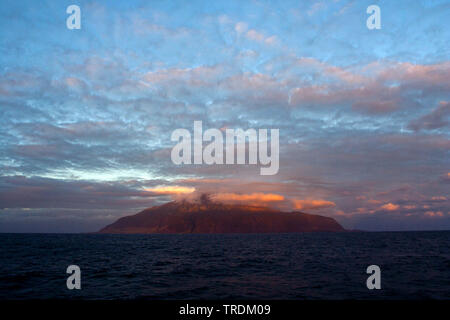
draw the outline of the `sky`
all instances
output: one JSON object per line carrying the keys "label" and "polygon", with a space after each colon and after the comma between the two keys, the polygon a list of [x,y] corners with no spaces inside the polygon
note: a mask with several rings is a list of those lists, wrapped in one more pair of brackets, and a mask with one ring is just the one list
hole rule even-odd
{"label": "sky", "polygon": [[[3,2],[0,7],[0,232],[84,232],[95,231],[119,218],[168,201],[196,197],[202,193],[212,193],[219,201],[270,206],[283,210],[296,210],[333,217],[346,228],[376,231],[407,230],[450,230],[450,30],[448,23],[450,0],[398,1],[110,1],[17,1]],[[174,165],[171,160],[171,133],[178,128],[193,130],[193,121],[203,121],[203,128],[277,128],[280,133],[280,167],[277,175],[261,176],[257,165]],[[73,3],[81,8],[81,29],[68,30],[66,8]],[[368,5],[379,5],[381,15],[381,29],[369,30],[366,25]]]}

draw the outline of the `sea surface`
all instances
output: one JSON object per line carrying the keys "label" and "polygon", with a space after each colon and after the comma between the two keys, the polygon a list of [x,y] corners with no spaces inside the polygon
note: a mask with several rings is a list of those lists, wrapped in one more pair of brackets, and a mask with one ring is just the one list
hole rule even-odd
{"label": "sea surface", "polygon": [[[275,299],[450,299],[450,232],[384,232],[374,233],[325,233],[238,235],[116,235],[94,234],[0,234],[0,299]],[[368,290],[366,286],[366,267],[374,264],[381,268],[381,290]],[[67,290],[67,266],[75,264],[81,268],[81,290]]]}

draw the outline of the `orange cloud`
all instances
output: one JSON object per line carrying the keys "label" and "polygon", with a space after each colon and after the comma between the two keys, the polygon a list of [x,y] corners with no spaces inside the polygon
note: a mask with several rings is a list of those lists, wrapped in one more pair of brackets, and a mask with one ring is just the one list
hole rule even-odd
{"label": "orange cloud", "polygon": [[388,203],[380,207],[380,209],[390,211],[394,211],[398,210],[400,206],[392,203]]}
{"label": "orange cloud", "polygon": [[334,207],[337,205],[333,202],[324,200],[295,200],[294,198],[293,202],[294,206],[295,209],[302,210],[310,210],[326,208]]}
{"label": "orange cloud", "polygon": [[432,212],[434,211],[427,211],[426,213],[425,211],[425,215],[431,217],[440,217],[444,216],[443,212],[441,211]]}
{"label": "orange cloud", "polygon": [[159,187],[149,188],[145,189],[145,191],[153,192],[158,194],[167,195],[168,195],[189,194],[194,192],[196,189],[193,187],[173,186],[157,186]]}
{"label": "orange cloud", "polygon": [[227,202],[230,201],[234,201],[257,202],[275,202],[284,200],[284,196],[276,194],[268,193],[256,193],[246,194],[226,193],[220,193],[213,196],[215,200]]}

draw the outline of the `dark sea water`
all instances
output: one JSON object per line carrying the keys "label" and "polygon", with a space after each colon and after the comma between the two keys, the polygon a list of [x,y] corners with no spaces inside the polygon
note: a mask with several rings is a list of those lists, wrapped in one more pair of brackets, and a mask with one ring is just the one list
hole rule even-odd
{"label": "dark sea water", "polygon": [[[137,235],[65,234],[0,234],[0,299],[45,299],[52,298],[77,299],[325,299],[450,299],[450,232],[384,232],[380,233],[323,233],[244,235]],[[66,286],[66,267],[72,263],[81,267],[81,290],[68,290]],[[381,290],[368,290],[366,286],[366,267],[373,264],[381,267]]]}

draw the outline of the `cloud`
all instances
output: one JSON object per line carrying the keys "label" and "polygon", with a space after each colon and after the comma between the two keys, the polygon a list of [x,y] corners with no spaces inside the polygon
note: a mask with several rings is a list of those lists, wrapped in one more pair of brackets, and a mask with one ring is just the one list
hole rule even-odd
{"label": "cloud", "polygon": [[399,205],[391,203],[387,203],[380,207],[381,210],[391,211],[395,211],[399,209],[400,207]]}
{"label": "cloud", "polygon": [[[0,208],[8,208],[12,209],[16,208],[47,209],[97,209],[132,210],[132,208],[144,208],[156,204],[158,199],[156,195],[150,192],[143,191],[141,183],[129,182],[110,182],[76,181],[53,179],[38,177],[11,176],[9,177],[0,177]],[[154,181],[155,184],[160,181]]]}
{"label": "cloud", "polygon": [[420,117],[420,118],[414,120],[409,123],[408,127],[416,131],[423,130],[428,130],[441,129],[450,126],[450,102],[445,101],[441,101],[437,107],[429,113]]}
{"label": "cloud", "polygon": [[214,199],[220,202],[241,202],[255,204],[264,203],[277,202],[282,201],[285,199],[282,195],[270,193],[255,193],[247,194],[225,193],[220,193],[212,195]]}
{"label": "cloud", "polygon": [[[350,105],[353,111],[377,115],[396,112],[407,107],[411,111],[412,107],[416,113],[422,106],[416,99],[433,96],[438,92],[445,92],[450,90],[450,63],[446,62],[429,65],[414,65],[407,63],[371,63],[356,69],[344,69],[327,65],[312,59],[293,64],[295,71],[295,67],[304,66],[306,61],[312,70],[321,70],[323,74],[318,74],[318,83],[311,85],[306,85],[291,89],[290,106],[302,106],[310,104],[315,106],[330,107],[334,108],[338,105]],[[444,124],[438,120],[447,112],[447,106],[442,106],[427,119],[435,125],[440,126]],[[339,82],[329,80],[330,76],[340,80]]]}
{"label": "cloud", "polygon": [[336,207],[335,206],[337,205],[335,203],[331,201],[321,200],[300,200],[294,199],[296,200],[292,200],[295,209],[300,210],[313,210]]}
{"label": "cloud", "polygon": [[444,215],[442,211],[434,211],[436,212],[431,211],[427,211],[423,214],[426,216],[431,217],[443,217]]}
{"label": "cloud", "polygon": [[153,193],[165,195],[172,195],[189,194],[195,192],[195,188],[191,187],[175,186],[158,186],[156,187],[150,188],[146,188],[145,191],[153,192]]}
{"label": "cloud", "polygon": [[[92,22],[81,37],[62,28],[60,22],[48,20],[37,4],[24,11],[17,2],[11,2],[3,8],[13,19],[1,19],[5,32],[0,75],[0,204],[24,218],[30,212],[20,211],[27,207],[43,217],[43,210],[61,210],[61,215],[83,216],[85,211],[95,216],[102,210],[119,213],[149,206],[180,196],[193,196],[203,192],[233,194],[255,202],[264,199],[251,194],[277,195],[285,200],[258,202],[289,210],[295,205],[290,199],[326,199],[336,206],[323,211],[328,215],[338,215],[347,226],[357,225],[362,228],[404,228],[423,225],[424,211],[448,212],[448,200],[435,200],[447,193],[450,176],[448,172],[450,64],[446,55],[450,29],[445,26],[445,4],[408,4],[408,16],[417,23],[405,27],[405,20],[397,16],[385,17],[390,23],[391,33],[369,33],[352,14],[364,11],[363,5],[353,2],[344,7],[338,0],[332,3],[299,3],[297,7],[248,4],[219,17],[205,8],[162,4],[157,10],[146,4],[121,8],[91,4],[84,18]],[[205,128],[280,128],[280,170],[277,176],[261,178],[253,166],[175,166],[170,162],[171,132],[176,128],[192,128],[193,120],[202,120]],[[435,224],[427,218],[428,228],[450,227],[445,217]],[[400,206],[395,212],[380,208],[384,203]],[[28,21],[34,21],[35,28],[28,28]],[[55,43],[55,38],[68,40]]]}
{"label": "cloud", "polygon": [[274,35],[270,36],[265,36],[264,34],[253,29],[247,31],[246,34],[245,34],[247,38],[253,41],[254,41],[267,44],[268,45],[273,45],[277,42],[278,38]]}

